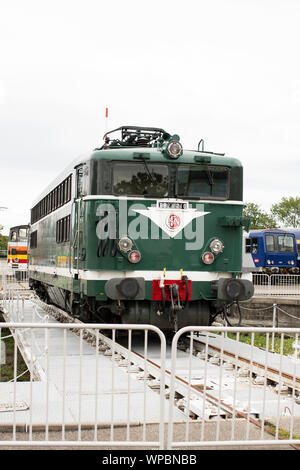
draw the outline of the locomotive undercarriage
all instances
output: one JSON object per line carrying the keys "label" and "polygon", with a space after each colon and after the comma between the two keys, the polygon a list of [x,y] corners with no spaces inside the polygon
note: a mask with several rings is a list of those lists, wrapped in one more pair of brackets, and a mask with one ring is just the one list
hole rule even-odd
{"label": "locomotive undercarriage", "polygon": [[144,300],[115,300],[109,299],[105,302],[96,300],[95,297],[88,297],[72,293],[63,289],[45,284],[38,281],[31,281],[31,287],[35,290],[37,294],[44,302],[56,305],[63,310],[67,311],[73,316],[85,322],[127,324],[150,324],[158,327],[164,330],[171,330],[176,331],[181,328],[190,325],[200,325],[204,326],[209,325],[211,313],[211,302],[204,300],[197,300],[181,302],[174,296],[171,302],[167,301],[163,303],[158,301]]}
{"label": "locomotive undercarriage", "polygon": [[266,267],[262,269],[262,273],[270,275],[275,274],[286,274],[288,275],[299,274],[299,267]]}

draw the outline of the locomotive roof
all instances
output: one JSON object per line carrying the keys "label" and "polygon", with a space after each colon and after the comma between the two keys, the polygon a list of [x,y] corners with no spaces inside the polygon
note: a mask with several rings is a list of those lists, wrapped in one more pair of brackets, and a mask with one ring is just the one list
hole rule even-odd
{"label": "locomotive roof", "polygon": [[300,233],[300,229],[290,228],[271,228],[269,229],[262,229],[250,230],[249,234],[252,235],[262,236],[263,235],[266,233],[276,234],[287,233],[292,233],[299,237]]}
{"label": "locomotive roof", "polygon": [[27,228],[30,226],[27,224],[21,224],[23,225],[19,225],[11,227],[10,228],[9,230],[12,231],[10,230],[15,230],[21,228]]}
{"label": "locomotive roof", "polygon": [[[121,148],[109,148],[101,150],[96,149],[89,155],[88,159],[95,160],[101,159],[116,160],[137,161],[139,154],[142,160],[142,156],[148,157],[147,160],[150,164],[151,161],[157,162],[178,164],[183,163],[189,163],[194,164],[199,163],[208,163],[212,165],[239,166],[243,166],[238,159],[227,157],[223,154],[217,154],[212,152],[191,150],[183,150],[183,154],[177,160],[173,160],[165,156],[160,148],[155,148],[141,147],[137,148],[129,147],[123,147]],[[195,160],[195,156],[200,157],[202,156],[211,158],[209,162]]]}

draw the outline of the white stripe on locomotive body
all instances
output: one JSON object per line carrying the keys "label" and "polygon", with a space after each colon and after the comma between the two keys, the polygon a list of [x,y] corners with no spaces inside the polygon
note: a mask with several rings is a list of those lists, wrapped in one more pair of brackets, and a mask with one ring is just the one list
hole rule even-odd
{"label": "white stripe on locomotive body", "polygon": [[[96,281],[103,281],[118,277],[122,278],[143,277],[146,281],[150,281],[163,278],[163,271],[142,270],[128,271],[121,271],[115,270],[111,271],[89,270],[79,270],[60,267],[55,267],[32,265],[28,268],[33,273],[35,272],[61,276],[66,277],[73,278],[75,274],[78,274],[78,279]],[[210,282],[224,277],[231,278],[232,274],[228,272],[217,272],[195,271],[183,271],[183,275],[187,276],[190,281],[208,281]],[[166,280],[181,280],[181,275],[180,271],[169,271],[167,269],[164,278]],[[241,278],[247,278],[249,277],[243,274]]]}
{"label": "white stripe on locomotive body", "polygon": [[168,202],[184,202],[195,203],[226,204],[240,205],[244,205],[243,201],[231,200],[227,200],[223,201],[223,200],[212,199],[208,200],[200,199],[191,199],[171,198],[165,197],[167,198],[156,197],[158,198],[150,198],[131,196],[125,196],[103,195],[87,195],[80,199],[78,199],[75,201],[84,200],[82,201],[89,200],[96,200],[100,199],[107,200],[111,199],[114,200],[128,200],[151,201],[155,201],[160,200]]}

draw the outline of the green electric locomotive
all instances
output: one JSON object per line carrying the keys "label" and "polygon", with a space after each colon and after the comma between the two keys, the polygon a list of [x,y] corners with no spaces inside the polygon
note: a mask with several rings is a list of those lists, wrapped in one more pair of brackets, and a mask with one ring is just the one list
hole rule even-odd
{"label": "green electric locomotive", "polygon": [[105,134],[103,146],[72,163],[40,196],[31,210],[29,271],[29,284],[43,300],[54,304],[85,321],[117,323],[149,323],[166,330],[174,330],[187,325],[208,325],[215,314],[228,304],[250,298],[253,294],[253,285],[242,273],[242,228],[250,222],[242,216],[243,168],[239,161],[221,154],[205,151],[200,140],[197,151],[183,149],[178,135],[171,135],[162,129],[131,126],[124,126]]}

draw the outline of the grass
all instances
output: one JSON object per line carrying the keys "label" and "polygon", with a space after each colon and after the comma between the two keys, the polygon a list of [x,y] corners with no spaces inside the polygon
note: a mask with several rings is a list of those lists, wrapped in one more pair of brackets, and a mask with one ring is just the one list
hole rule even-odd
{"label": "grass", "polygon": [[[293,344],[296,338],[290,337],[283,337],[282,344],[282,351],[283,355],[293,355],[294,351]],[[254,337],[254,343],[253,341],[254,346],[261,348],[265,350],[266,348],[267,334],[255,334]],[[281,354],[281,335],[275,334],[274,337],[274,352]],[[243,333],[239,335],[239,341],[248,344],[252,345],[252,334]],[[272,351],[272,336],[273,335],[269,334],[268,351]],[[227,336],[232,339],[236,340],[237,333],[228,333]]]}
{"label": "grass", "polygon": [[[4,340],[6,351],[6,365],[0,365],[0,382],[6,382],[10,381],[14,379],[14,339],[11,335],[10,329],[1,327],[1,338],[3,337],[10,336]],[[17,351],[17,376],[18,376],[27,370],[27,366],[22,357],[19,351]],[[17,381],[26,381],[30,380],[30,374],[28,370],[26,373],[17,379]],[[0,322],[3,322],[3,318],[0,314]]]}
{"label": "grass", "polygon": [[[278,438],[285,440],[283,439],[290,440],[288,439],[298,440],[300,439],[300,435],[296,434],[294,434],[290,435],[290,432],[282,429],[278,429]],[[265,429],[271,434],[275,436],[276,434],[276,427],[271,423],[266,420],[265,419],[264,426],[265,424]]]}

